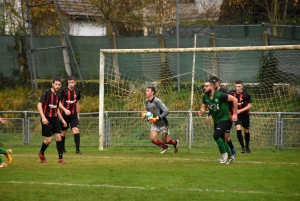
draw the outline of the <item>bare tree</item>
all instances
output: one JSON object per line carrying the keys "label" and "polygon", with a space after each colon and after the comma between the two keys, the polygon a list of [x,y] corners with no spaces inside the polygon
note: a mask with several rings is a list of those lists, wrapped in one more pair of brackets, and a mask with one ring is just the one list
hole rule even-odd
{"label": "bare tree", "polygon": [[[286,17],[289,0],[264,0],[264,5],[267,11],[267,15],[271,24],[273,36],[282,36],[284,27],[282,26],[277,26],[280,25],[284,25],[286,22]],[[279,27],[279,35],[277,31],[277,30]]]}

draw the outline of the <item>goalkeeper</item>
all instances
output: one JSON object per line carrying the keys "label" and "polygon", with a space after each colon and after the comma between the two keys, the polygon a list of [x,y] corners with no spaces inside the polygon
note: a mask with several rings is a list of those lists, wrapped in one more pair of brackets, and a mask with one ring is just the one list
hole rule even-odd
{"label": "goalkeeper", "polygon": [[[161,154],[166,153],[170,148],[165,144],[172,144],[174,147],[174,152],[177,153],[178,151],[179,140],[174,140],[168,136],[170,133],[168,126],[168,121],[166,116],[168,115],[169,111],[167,107],[165,105],[159,98],[155,97],[155,93],[156,91],[155,87],[147,87],[146,92],[146,97],[147,99],[145,103],[146,109],[147,110],[142,113],[142,119],[143,119],[147,118],[151,123],[150,134],[150,138],[151,142],[157,146],[162,148]],[[148,118],[149,117],[146,117],[146,111],[147,111],[152,113],[152,117]],[[162,133],[162,141],[160,141],[157,137],[158,133]]]}

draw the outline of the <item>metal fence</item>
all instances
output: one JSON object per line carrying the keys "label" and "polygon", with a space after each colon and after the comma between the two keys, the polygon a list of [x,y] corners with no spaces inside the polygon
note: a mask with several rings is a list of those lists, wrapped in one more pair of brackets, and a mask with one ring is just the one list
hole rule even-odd
{"label": "metal fence", "polygon": [[[250,134],[251,134],[250,148],[273,148],[296,149],[300,149],[300,131],[298,127],[300,124],[300,113],[285,113],[251,112]],[[153,146],[149,139],[149,133],[150,123],[141,120],[139,112],[132,112],[124,111],[112,112],[105,111],[104,147],[128,146]],[[14,118],[6,118],[6,124],[0,124],[0,146],[10,147],[15,146],[40,146],[43,140],[41,133],[41,128],[40,119],[38,112],[18,111],[1,111],[2,114],[14,113],[22,117]],[[186,111],[171,111],[168,117],[170,124],[170,136],[180,140],[180,146],[189,146],[189,136],[191,136],[192,148],[199,147],[215,147],[216,144],[213,138],[213,121],[206,121],[204,117],[197,117],[197,111],[193,112],[192,133],[189,133],[189,113]],[[80,124],[81,146],[93,146],[97,147],[99,142],[99,123],[98,112],[93,113],[81,113]],[[66,139],[66,147],[74,146],[73,135],[69,129]],[[236,135],[234,124],[231,131],[231,138],[235,146],[239,148],[239,144]],[[55,142],[50,145],[55,147]]]}

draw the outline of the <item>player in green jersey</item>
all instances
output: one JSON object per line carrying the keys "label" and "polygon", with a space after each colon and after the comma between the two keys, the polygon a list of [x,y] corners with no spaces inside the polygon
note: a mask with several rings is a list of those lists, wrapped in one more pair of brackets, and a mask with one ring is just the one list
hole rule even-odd
{"label": "player in green jersey", "polygon": [[[9,149],[6,150],[0,147],[0,168],[5,167],[7,167],[7,165],[2,158],[1,155],[5,155],[8,160],[8,164],[11,164],[12,162],[12,151],[13,150]],[[5,124],[6,122],[6,120],[2,118],[0,118],[0,124]]]}
{"label": "player in green jersey", "polygon": [[[234,160],[234,156],[233,156],[229,147],[225,140],[225,133],[230,131],[232,123],[231,120],[236,122],[237,118],[237,112],[238,102],[236,98],[232,96],[215,90],[215,82],[211,80],[205,81],[204,89],[205,93],[203,97],[202,106],[198,113],[199,116],[202,116],[208,108],[209,113],[212,117],[214,122],[214,133],[213,137],[216,142],[221,153],[221,159],[220,163],[230,164],[230,162]],[[230,121],[230,115],[228,109],[228,102],[233,102],[233,113]]]}

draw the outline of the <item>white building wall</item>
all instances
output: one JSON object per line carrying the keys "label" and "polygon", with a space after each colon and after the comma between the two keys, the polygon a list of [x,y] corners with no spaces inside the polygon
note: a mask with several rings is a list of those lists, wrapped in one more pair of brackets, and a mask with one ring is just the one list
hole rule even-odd
{"label": "white building wall", "polygon": [[70,28],[69,35],[76,36],[105,36],[106,34],[106,27],[104,24],[100,25],[95,23],[86,22],[82,23],[83,22],[79,23],[73,22],[70,24]]}

